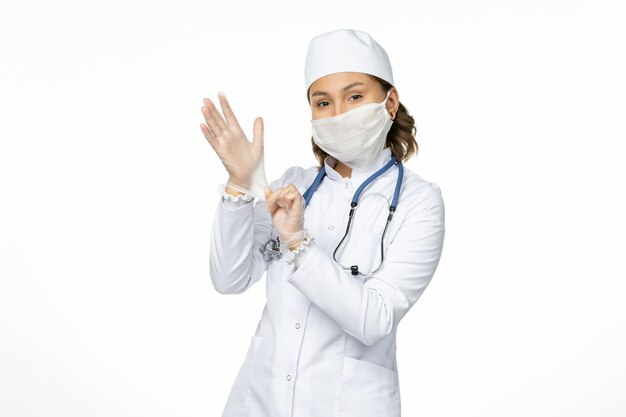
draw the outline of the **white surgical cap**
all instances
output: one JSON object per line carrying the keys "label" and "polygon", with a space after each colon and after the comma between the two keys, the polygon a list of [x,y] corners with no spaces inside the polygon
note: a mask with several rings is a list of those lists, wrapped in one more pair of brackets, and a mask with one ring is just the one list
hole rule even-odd
{"label": "white surgical cap", "polygon": [[320,34],[310,41],[305,63],[305,79],[307,92],[313,82],[324,76],[339,72],[359,72],[377,76],[393,85],[393,78],[391,65],[386,51],[368,34],[360,30],[348,29],[338,29],[333,31]]}

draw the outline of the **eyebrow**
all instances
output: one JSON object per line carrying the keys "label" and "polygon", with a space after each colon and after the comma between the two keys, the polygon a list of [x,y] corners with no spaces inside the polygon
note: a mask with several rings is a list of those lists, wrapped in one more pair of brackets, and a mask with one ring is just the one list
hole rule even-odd
{"label": "eyebrow", "polygon": [[[342,91],[343,90],[348,90],[358,85],[364,85],[364,83],[362,82],[355,82],[343,87]],[[317,91],[313,93],[312,93],[311,97],[317,96],[320,95],[330,95],[326,92],[321,91]]]}

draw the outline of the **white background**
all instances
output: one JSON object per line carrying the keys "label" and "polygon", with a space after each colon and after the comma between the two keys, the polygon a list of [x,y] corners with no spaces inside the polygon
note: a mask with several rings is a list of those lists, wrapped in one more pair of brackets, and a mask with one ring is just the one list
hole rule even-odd
{"label": "white background", "polygon": [[446,206],[446,240],[440,265],[427,291],[399,325],[398,353],[403,415],[433,417],[622,416],[626,414],[626,266],[626,214],[624,146],[626,139],[626,68],[624,10],[619,1],[441,1],[401,3],[355,1],[277,2],[105,1],[2,1],[0,15],[0,416],[219,416],[265,304],[265,278],[243,295],[221,295],[213,289],[209,274],[209,241],[219,185],[227,179],[226,170],[200,131],[202,99],[224,90],[250,139],[254,117],[264,116],[266,169],[270,182],[291,165],[311,166],[317,163],[310,149],[310,109],[306,101],[303,68],[308,41],[317,34],[344,26],[367,31],[388,51],[401,100],[417,120],[420,153],[404,165],[441,188]]}

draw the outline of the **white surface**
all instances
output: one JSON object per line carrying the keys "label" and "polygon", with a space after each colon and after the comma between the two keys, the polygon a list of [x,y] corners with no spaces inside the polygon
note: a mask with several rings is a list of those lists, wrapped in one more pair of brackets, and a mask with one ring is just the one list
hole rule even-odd
{"label": "white surface", "polygon": [[[441,263],[428,289],[400,325],[397,340],[404,416],[593,416],[621,417],[626,414],[626,306],[624,155],[626,100],[623,9],[619,1],[583,1],[477,2],[447,1],[384,6],[382,2],[250,2],[2,2],[0,9],[0,416],[219,416],[265,302],[264,280],[242,296],[223,296],[212,289],[208,271],[210,225],[219,196],[216,187],[226,179],[224,168],[200,131],[202,99],[224,91],[249,135],[256,115],[265,117],[266,169],[270,182],[291,165],[311,166],[316,163],[310,148],[310,113],[303,89],[303,66],[308,42],[316,34],[344,26],[368,31],[389,53],[400,98],[417,120],[420,155],[405,164],[441,187],[446,206],[446,239]],[[428,355],[429,362],[413,360]]]}

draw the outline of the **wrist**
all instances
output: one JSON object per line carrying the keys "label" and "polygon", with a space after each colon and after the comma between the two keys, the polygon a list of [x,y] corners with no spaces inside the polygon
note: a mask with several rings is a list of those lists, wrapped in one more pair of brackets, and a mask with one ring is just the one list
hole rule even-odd
{"label": "wrist", "polygon": [[293,233],[287,238],[281,239],[281,245],[287,250],[295,250],[302,242],[306,237],[308,233],[306,229],[303,228],[298,231]]}
{"label": "wrist", "polygon": [[296,241],[295,243],[291,244],[288,246],[289,250],[293,251],[298,247],[299,247],[301,243],[305,240],[306,236],[304,236]]}
{"label": "wrist", "polygon": [[243,194],[246,194],[242,192],[234,189],[229,186],[226,186],[225,191],[227,193],[233,196],[245,195]]}
{"label": "wrist", "polygon": [[307,234],[297,247],[293,250],[286,251],[285,255],[285,259],[287,264],[295,264],[296,268],[302,263],[308,252],[310,248],[313,243],[314,239],[313,237]]}
{"label": "wrist", "polygon": [[225,191],[229,194],[234,196],[243,195],[251,195],[250,189],[250,185],[248,183],[236,180],[229,177],[227,181]]}

